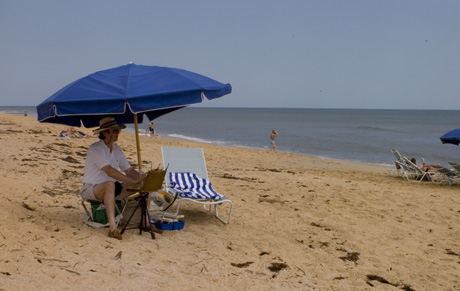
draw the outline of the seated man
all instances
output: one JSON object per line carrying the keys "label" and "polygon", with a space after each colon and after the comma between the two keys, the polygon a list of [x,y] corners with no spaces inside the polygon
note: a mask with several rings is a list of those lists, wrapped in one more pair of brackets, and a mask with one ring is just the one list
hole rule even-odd
{"label": "seated man", "polygon": [[100,120],[100,127],[94,131],[94,134],[99,134],[99,141],[92,144],[88,149],[83,178],[83,186],[80,193],[83,198],[89,200],[98,200],[104,203],[109,223],[109,236],[121,240],[122,236],[118,230],[115,220],[115,197],[121,195],[122,199],[132,194],[127,191],[127,186],[139,183],[145,180],[147,174],[141,174],[130,165],[124,154],[122,149],[115,143],[118,139],[120,130],[127,127],[123,124],[117,124],[114,118],[107,117]]}

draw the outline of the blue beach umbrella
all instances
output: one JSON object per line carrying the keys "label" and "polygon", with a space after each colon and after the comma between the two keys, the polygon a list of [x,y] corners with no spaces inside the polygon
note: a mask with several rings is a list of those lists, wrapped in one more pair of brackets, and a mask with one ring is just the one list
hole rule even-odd
{"label": "blue beach umbrella", "polygon": [[440,137],[440,139],[443,144],[447,143],[454,144],[458,146],[460,142],[460,128],[456,129],[455,129],[447,133]]}
{"label": "blue beach umbrella", "polygon": [[155,66],[145,66],[131,63],[118,67],[96,72],[73,82],[58,91],[37,106],[38,121],[80,127],[80,126],[91,127],[99,126],[99,120],[104,117],[114,117],[118,123],[135,123],[136,139],[138,152],[139,168],[141,164],[138,131],[138,122],[142,123],[144,114],[151,120],[189,105],[200,103],[206,98],[211,100],[231,93],[232,88],[230,84],[224,84],[202,75],[181,69]]}

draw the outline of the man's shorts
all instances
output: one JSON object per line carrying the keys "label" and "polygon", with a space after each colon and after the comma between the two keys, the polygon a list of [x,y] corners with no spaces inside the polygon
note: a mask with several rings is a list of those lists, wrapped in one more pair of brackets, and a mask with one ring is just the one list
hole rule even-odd
{"label": "man's shorts", "polygon": [[[88,200],[94,200],[98,201],[99,199],[96,198],[94,192],[94,186],[96,185],[92,184],[84,183],[81,189],[80,194],[83,199]],[[115,196],[117,196],[121,194],[122,190],[122,186],[120,182],[116,181],[115,184]]]}

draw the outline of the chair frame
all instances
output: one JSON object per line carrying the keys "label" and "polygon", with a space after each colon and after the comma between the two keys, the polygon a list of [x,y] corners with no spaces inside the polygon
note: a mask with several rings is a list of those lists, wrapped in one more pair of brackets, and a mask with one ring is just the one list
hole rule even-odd
{"label": "chair frame", "polygon": [[398,177],[403,177],[409,180],[409,176],[413,176],[413,171],[409,171],[411,170],[405,165],[405,162],[402,155],[400,154],[398,150],[394,149],[390,150],[396,158],[396,160],[394,163],[396,168],[392,168],[388,169],[388,173],[391,175]]}
{"label": "chair frame", "polygon": [[432,165],[433,168],[437,170],[437,174],[438,172],[444,179],[447,183],[447,184],[452,185],[457,178],[458,180],[456,184],[459,185],[460,183],[460,172],[459,172],[454,168],[456,170],[452,170],[447,168],[443,166]]}
{"label": "chair frame", "polygon": [[405,164],[399,161],[395,161],[395,165],[396,164],[401,168],[398,170],[398,175],[407,179],[408,181],[412,179],[416,179],[417,175],[415,171],[412,168]]}
{"label": "chair frame", "polygon": [[[202,205],[209,213],[212,209],[213,205],[215,209],[214,213],[216,218],[224,224],[229,224],[230,222],[233,209],[233,202],[227,198],[217,200],[209,199],[194,199],[186,197],[181,197],[179,192],[169,188],[169,172],[190,172],[194,173],[200,177],[205,179],[209,179],[208,176],[203,150],[202,148],[193,148],[171,147],[162,147],[163,162],[165,170],[167,170],[166,177],[166,190],[174,196],[174,201],[177,200],[177,203],[175,207],[174,216],[178,216],[182,202],[184,201],[188,201]],[[224,203],[228,203],[230,207],[227,219],[222,218],[219,214],[218,206]],[[182,154],[187,153],[187,156],[181,156],[179,160],[174,160],[174,151],[179,152]],[[198,162],[202,165],[191,164],[193,163]],[[200,165],[203,168],[199,168]],[[189,158],[189,160],[185,159]]]}
{"label": "chair frame", "polygon": [[[84,210],[86,215],[85,226],[88,225],[95,227],[107,227],[109,223],[105,224],[102,224],[94,221],[94,218],[92,214],[92,210],[91,201],[97,202],[103,205],[104,205],[102,201],[96,200],[90,200],[82,199],[81,204]],[[118,214],[115,218],[115,221],[117,225],[117,227],[123,218],[123,213],[126,207],[126,205],[125,201],[121,201],[122,203],[121,210],[115,202],[115,206],[117,212],[118,210]],[[90,205],[88,210],[88,208],[86,204],[87,203],[91,204]]]}
{"label": "chair frame", "polygon": [[398,150],[394,149],[391,150],[391,151],[394,155],[396,157],[397,161],[401,162],[403,161],[403,157],[399,152]]}
{"label": "chair frame", "polygon": [[460,171],[460,163],[448,162],[449,165],[456,171]]}
{"label": "chair frame", "polygon": [[400,164],[406,166],[404,167],[408,167],[415,172],[415,179],[419,182],[423,181],[424,178],[427,177],[429,178],[429,181],[433,182],[433,178],[431,177],[436,173],[434,172],[426,172],[421,169],[409,159],[403,156],[403,159],[406,163],[406,165],[402,164],[402,163]]}

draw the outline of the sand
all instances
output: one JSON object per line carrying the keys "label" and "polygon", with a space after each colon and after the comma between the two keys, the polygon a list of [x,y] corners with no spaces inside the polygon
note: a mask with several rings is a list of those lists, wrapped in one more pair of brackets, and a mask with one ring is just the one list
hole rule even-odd
{"label": "sand", "polygon": [[[167,231],[152,240],[148,234],[132,230],[126,231],[122,241],[108,238],[107,229],[84,226],[81,202],[79,195],[86,150],[96,139],[57,138],[63,125],[39,124],[34,117],[0,114],[0,145],[2,149],[0,168],[0,222],[0,290],[106,290],[116,288],[120,290],[432,290],[460,290],[460,186],[440,185],[428,182],[411,182],[389,175],[384,168],[333,161],[286,153],[223,147],[164,138],[140,136],[144,168],[161,163],[161,146],[200,147],[204,149],[209,175],[215,189],[233,201],[234,209],[231,223],[225,226],[197,204],[183,204],[185,227],[179,231]],[[137,162],[134,133],[122,132],[118,144],[123,147],[130,162]]]}

